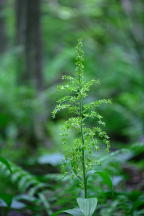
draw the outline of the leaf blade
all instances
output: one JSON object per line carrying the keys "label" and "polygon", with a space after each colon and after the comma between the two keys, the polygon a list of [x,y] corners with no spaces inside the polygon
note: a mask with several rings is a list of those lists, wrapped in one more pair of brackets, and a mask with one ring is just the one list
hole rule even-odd
{"label": "leaf blade", "polygon": [[85,216],[92,216],[96,209],[97,205],[97,198],[87,198],[89,199],[81,198],[77,198],[77,202],[80,209],[84,215]]}
{"label": "leaf blade", "polygon": [[84,216],[79,208],[75,208],[73,209],[69,209],[64,211],[65,213],[70,214],[74,216]]}
{"label": "leaf blade", "polygon": [[7,161],[9,160],[4,159],[6,158],[0,157],[0,162],[4,164],[8,169],[10,172],[11,173],[12,173],[12,169],[9,162]]}
{"label": "leaf blade", "polygon": [[96,171],[95,173],[99,175],[101,177],[111,190],[112,192],[113,190],[113,186],[112,181],[110,177],[106,171]]}

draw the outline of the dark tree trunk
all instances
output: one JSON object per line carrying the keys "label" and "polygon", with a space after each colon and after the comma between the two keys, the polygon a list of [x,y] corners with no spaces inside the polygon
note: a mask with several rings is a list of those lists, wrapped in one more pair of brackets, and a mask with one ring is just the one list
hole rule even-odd
{"label": "dark tree trunk", "polygon": [[16,18],[15,16],[16,22],[16,45],[19,49],[17,56],[17,63],[16,65],[18,77],[17,77],[19,85],[20,84],[24,82],[28,82],[28,80],[24,80],[26,70],[26,66],[24,56],[25,49],[24,45],[25,41],[26,23],[26,11],[27,9],[26,0],[15,0],[15,6]]}
{"label": "dark tree trunk", "polygon": [[0,54],[2,54],[6,51],[7,45],[7,40],[6,27],[5,14],[4,12],[6,0],[0,0]]}
{"label": "dark tree trunk", "polygon": [[15,3],[16,7],[15,9],[16,11],[16,44],[20,46],[24,45],[25,38],[26,22],[26,8],[27,10],[26,5],[27,7],[26,3],[26,0],[25,1],[23,0],[16,0],[16,5]]}
{"label": "dark tree trunk", "polygon": [[27,2],[26,21],[26,28],[25,49],[26,69],[26,75],[28,76],[27,78],[31,80],[35,86],[37,90],[40,90],[40,92],[43,88],[43,84],[42,65],[42,49],[41,30],[41,24],[40,20],[41,16],[40,8],[41,4],[41,0],[24,0]]}
{"label": "dark tree trunk", "polygon": [[[37,91],[37,100],[41,100],[41,93],[43,89],[44,85],[43,84],[42,63],[42,45],[41,24],[41,0],[24,0],[27,2],[26,21],[25,43],[25,50],[26,70],[26,78],[32,82],[33,86],[35,86],[35,87]],[[33,124],[35,133],[38,143],[44,142],[45,136],[43,130],[44,132],[44,123],[46,119],[45,117],[45,113],[46,112],[42,111],[35,116]],[[41,103],[42,109],[46,108],[45,107],[45,102]]]}
{"label": "dark tree trunk", "polygon": [[41,21],[41,0],[16,0],[16,43],[21,49],[22,59],[20,61],[23,66],[23,71],[21,76],[22,80],[29,84],[34,86],[40,92],[43,88],[43,84],[42,63],[42,48]]}
{"label": "dark tree trunk", "polygon": [[[20,77],[20,83],[27,84],[35,88],[37,93],[37,100],[40,100],[41,94],[44,88],[43,74],[42,67],[42,43],[41,20],[41,0],[16,0],[16,36],[16,41],[18,46],[22,48],[20,50],[21,56],[20,54],[18,58],[20,69],[19,67]],[[45,138],[43,130],[44,123],[46,119],[44,110],[36,114],[34,113],[33,122],[31,122],[32,126],[31,127],[31,133],[30,142],[34,147],[38,141],[38,143],[42,142]],[[42,105],[41,109],[45,109],[45,104],[43,101]]]}

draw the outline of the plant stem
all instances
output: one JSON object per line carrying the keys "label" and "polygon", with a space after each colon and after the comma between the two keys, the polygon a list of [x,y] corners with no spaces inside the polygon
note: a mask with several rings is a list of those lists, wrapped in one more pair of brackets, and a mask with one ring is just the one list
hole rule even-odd
{"label": "plant stem", "polygon": [[[81,131],[82,147],[82,163],[83,177],[84,193],[84,197],[87,198],[87,182],[86,173],[85,158],[85,144],[83,132],[83,97],[81,94],[80,99],[80,112],[81,124],[80,128],[81,126]],[[80,83],[80,88],[81,90],[82,83],[81,79],[79,79]]]}

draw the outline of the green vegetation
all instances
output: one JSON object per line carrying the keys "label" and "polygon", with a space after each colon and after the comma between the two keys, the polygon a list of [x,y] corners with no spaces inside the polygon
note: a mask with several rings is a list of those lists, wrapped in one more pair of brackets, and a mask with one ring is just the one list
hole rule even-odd
{"label": "green vegetation", "polygon": [[[144,215],[144,123],[144,73],[144,15],[143,11],[144,5],[144,0],[135,1],[127,0],[72,0],[0,0],[0,216],[65,216],[69,214],[75,215],[112,216],[140,216]],[[83,38],[83,43],[79,41],[75,52],[78,38]],[[73,70],[76,63],[76,71]],[[56,100],[57,104],[55,109]]]}
{"label": "green vegetation", "polygon": [[[95,161],[92,157],[94,152],[102,149],[102,143],[106,144],[107,146],[107,150],[109,150],[109,138],[105,131],[101,129],[100,125],[105,125],[104,121],[102,121],[102,117],[96,110],[98,106],[104,103],[109,103],[110,101],[105,99],[92,102],[88,104],[84,104],[84,102],[87,97],[91,87],[95,84],[99,84],[99,81],[94,80],[88,81],[89,82],[84,81],[84,62],[85,64],[83,49],[81,40],[79,40],[77,45],[76,62],[76,77],[66,76],[63,77],[64,80],[69,81],[60,86],[59,85],[59,89],[64,91],[70,94],[58,100],[58,104],[53,112],[53,117],[55,117],[56,113],[62,110],[68,110],[72,115],[65,123],[61,133],[63,137],[63,142],[67,147],[66,159],[70,164],[71,169],[76,177],[78,178],[84,189],[84,199],[80,198],[77,199],[80,208],[83,214],[81,212],[76,215],[92,216],[95,210],[97,202],[97,198],[88,198],[88,179],[91,172],[93,172],[93,164],[99,163],[99,161]],[[70,135],[73,131],[75,129],[76,138],[69,144]],[[93,126],[89,127],[89,121],[95,121],[95,127]],[[98,142],[99,137],[103,142]],[[71,214],[73,215],[77,214],[72,212]],[[68,213],[72,211],[73,210],[69,210]],[[86,204],[88,206],[86,209]]]}

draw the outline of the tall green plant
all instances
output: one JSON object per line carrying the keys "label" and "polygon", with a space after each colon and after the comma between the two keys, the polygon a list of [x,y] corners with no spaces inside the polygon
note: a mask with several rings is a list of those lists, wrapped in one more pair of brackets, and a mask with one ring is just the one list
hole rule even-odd
{"label": "tall green plant", "polygon": [[[64,84],[60,86],[59,85],[58,89],[64,91],[64,97],[57,101],[57,105],[52,113],[53,117],[55,117],[57,113],[63,110],[67,110],[70,116],[68,120],[65,121],[64,126],[62,130],[63,142],[67,146],[66,155],[66,161],[70,164],[72,173],[77,176],[84,190],[84,198],[78,198],[77,201],[80,209],[69,210],[65,212],[74,215],[79,215],[90,216],[94,213],[97,203],[97,198],[88,198],[88,177],[90,174],[93,166],[96,162],[92,157],[93,152],[101,150],[104,148],[109,152],[109,138],[103,127],[105,123],[101,114],[96,109],[102,104],[110,103],[110,99],[103,99],[97,100],[93,102],[87,103],[86,100],[89,93],[90,89],[93,85],[98,85],[101,83],[97,80],[86,81],[84,77],[84,65],[85,61],[84,57],[83,44],[81,40],[79,40],[76,49],[76,71],[75,76],[63,76]],[[71,132],[74,132],[76,136],[73,138],[71,146],[69,145],[70,141],[70,136]],[[93,124],[94,122],[93,126],[89,126],[90,120]]]}

